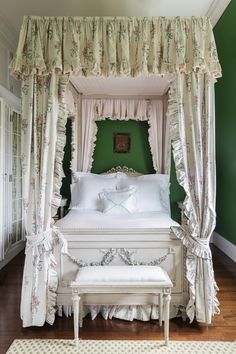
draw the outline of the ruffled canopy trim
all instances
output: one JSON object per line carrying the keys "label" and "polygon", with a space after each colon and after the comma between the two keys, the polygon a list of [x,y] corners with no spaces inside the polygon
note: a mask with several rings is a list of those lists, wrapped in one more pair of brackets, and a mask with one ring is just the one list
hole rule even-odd
{"label": "ruffled canopy trim", "polygon": [[214,37],[210,20],[205,17],[68,17],[34,17],[26,16],[23,21],[16,55],[10,66],[11,74],[18,78],[34,74],[43,75],[54,73],[66,74],[72,72],[81,76],[95,75],[110,76],[136,76],[140,74],[168,74],[180,72],[189,73],[193,71],[198,72],[209,72],[216,78],[221,76],[221,69],[218,59]]}
{"label": "ruffled canopy trim", "polygon": [[61,196],[60,191],[62,184],[62,178],[65,177],[62,163],[64,155],[64,149],[66,142],[66,124],[69,112],[66,103],[65,98],[66,86],[70,78],[66,75],[60,77],[59,84],[58,86],[60,91],[59,94],[60,98],[58,103],[59,107],[58,111],[57,130],[56,155],[55,156],[54,169],[53,194],[51,202],[51,211],[52,217],[56,214],[61,202]]}

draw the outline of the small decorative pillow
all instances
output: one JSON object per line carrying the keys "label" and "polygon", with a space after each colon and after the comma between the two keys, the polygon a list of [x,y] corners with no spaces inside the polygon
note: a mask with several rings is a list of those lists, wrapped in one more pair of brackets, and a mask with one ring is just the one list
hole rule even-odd
{"label": "small decorative pillow", "polygon": [[137,190],[136,186],[130,186],[128,187],[123,189],[117,190],[103,190],[103,192],[99,193],[99,197],[101,201],[102,208],[102,212],[104,213],[115,214],[126,214],[133,213],[137,211],[138,211],[137,202]]}

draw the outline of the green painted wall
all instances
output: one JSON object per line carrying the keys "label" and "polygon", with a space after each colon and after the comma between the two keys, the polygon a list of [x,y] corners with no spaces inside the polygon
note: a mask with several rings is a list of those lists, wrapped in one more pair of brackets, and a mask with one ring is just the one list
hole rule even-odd
{"label": "green painted wall", "polygon": [[72,123],[70,119],[67,120],[66,129],[66,144],[64,150],[63,169],[64,169],[65,177],[62,181],[61,193],[62,197],[67,198],[70,202],[70,193],[71,173],[70,167],[71,157],[71,141]]}
{"label": "green painted wall", "polygon": [[221,18],[214,29],[215,36],[219,58],[222,67],[223,77],[219,79],[216,85],[216,146],[217,168],[217,222],[216,231],[222,236],[226,238],[236,245],[236,230],[235,226],[236,210],[236,132],[236,43],[236,1],[232,0]]}
{"label": "green painted wall", "polygon": [[[132,120],[126,121],[118,121],[106,120],[104,121],[97,122],[98,129],[96,146],[93,157],[94,159],[92,170],[95,173],[100,173],[108,170],[112,167],[122,165],[134,168],[136,170],[144,174],[155,173],[152,162],[152,158],[148,141],[148,122],[140,122]],[[113,153],[113,134],[116,133],[131,133],[131,145],[129,153]]]}
{"label": "green painted wall", "polygon": [[174,165],[173,155],[171,155],[171,162],[170,181],[171,184],[170,189],[170,197],[171,213],[172,219],[173,219],[179,223],[181,223],[181,215],[177,202],[182,201],[183,201],[185,197],[185,193],[182,187],[178,184],[176,174],[175,163]]}

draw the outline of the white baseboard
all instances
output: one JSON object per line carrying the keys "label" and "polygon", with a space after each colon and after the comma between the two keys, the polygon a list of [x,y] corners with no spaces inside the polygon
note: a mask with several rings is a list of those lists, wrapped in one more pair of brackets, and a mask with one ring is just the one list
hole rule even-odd
{"label": "white baseboard", "polygon": [[223,252],[235,262],[236,262],[236,245],[235,245],[220,235],[216,232],[214,232],[213,235],[213,244],[215,245]]}
{"label": "white baseboard", "polygon": [[25,241],[20,241],[15,245],[13,246],[11,250],[10,249],[6,256],[1,262],[0,260],[0,270],[4,267],[19,253],[25,248]]}

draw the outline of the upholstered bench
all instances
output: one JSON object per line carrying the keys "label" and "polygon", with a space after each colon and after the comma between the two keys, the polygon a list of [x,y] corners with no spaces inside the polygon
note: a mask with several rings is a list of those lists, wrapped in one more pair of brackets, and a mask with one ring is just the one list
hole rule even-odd
{"label": "upholstered bench", "polygon": [[114,301],[113,305],[130,305],[125,303],[125,294],[147,294],[158,295],[159,311],[159,323],[161,327],[164,318],[164,336],[165,344],[168,345],[169,335],[169,308],[171,297],[171,289],[173,285],[167,273],[161,268],[157,266],[88,266],[80,268],[76,277],[75,281],[71,283],[74,318],[74,332],[75,344],[78,344],[79,336],[79,325],[82,326],[82,318],[80,309],[86,302],[86,295],[94,293],[99,294],[119,294],[118,298]]}

